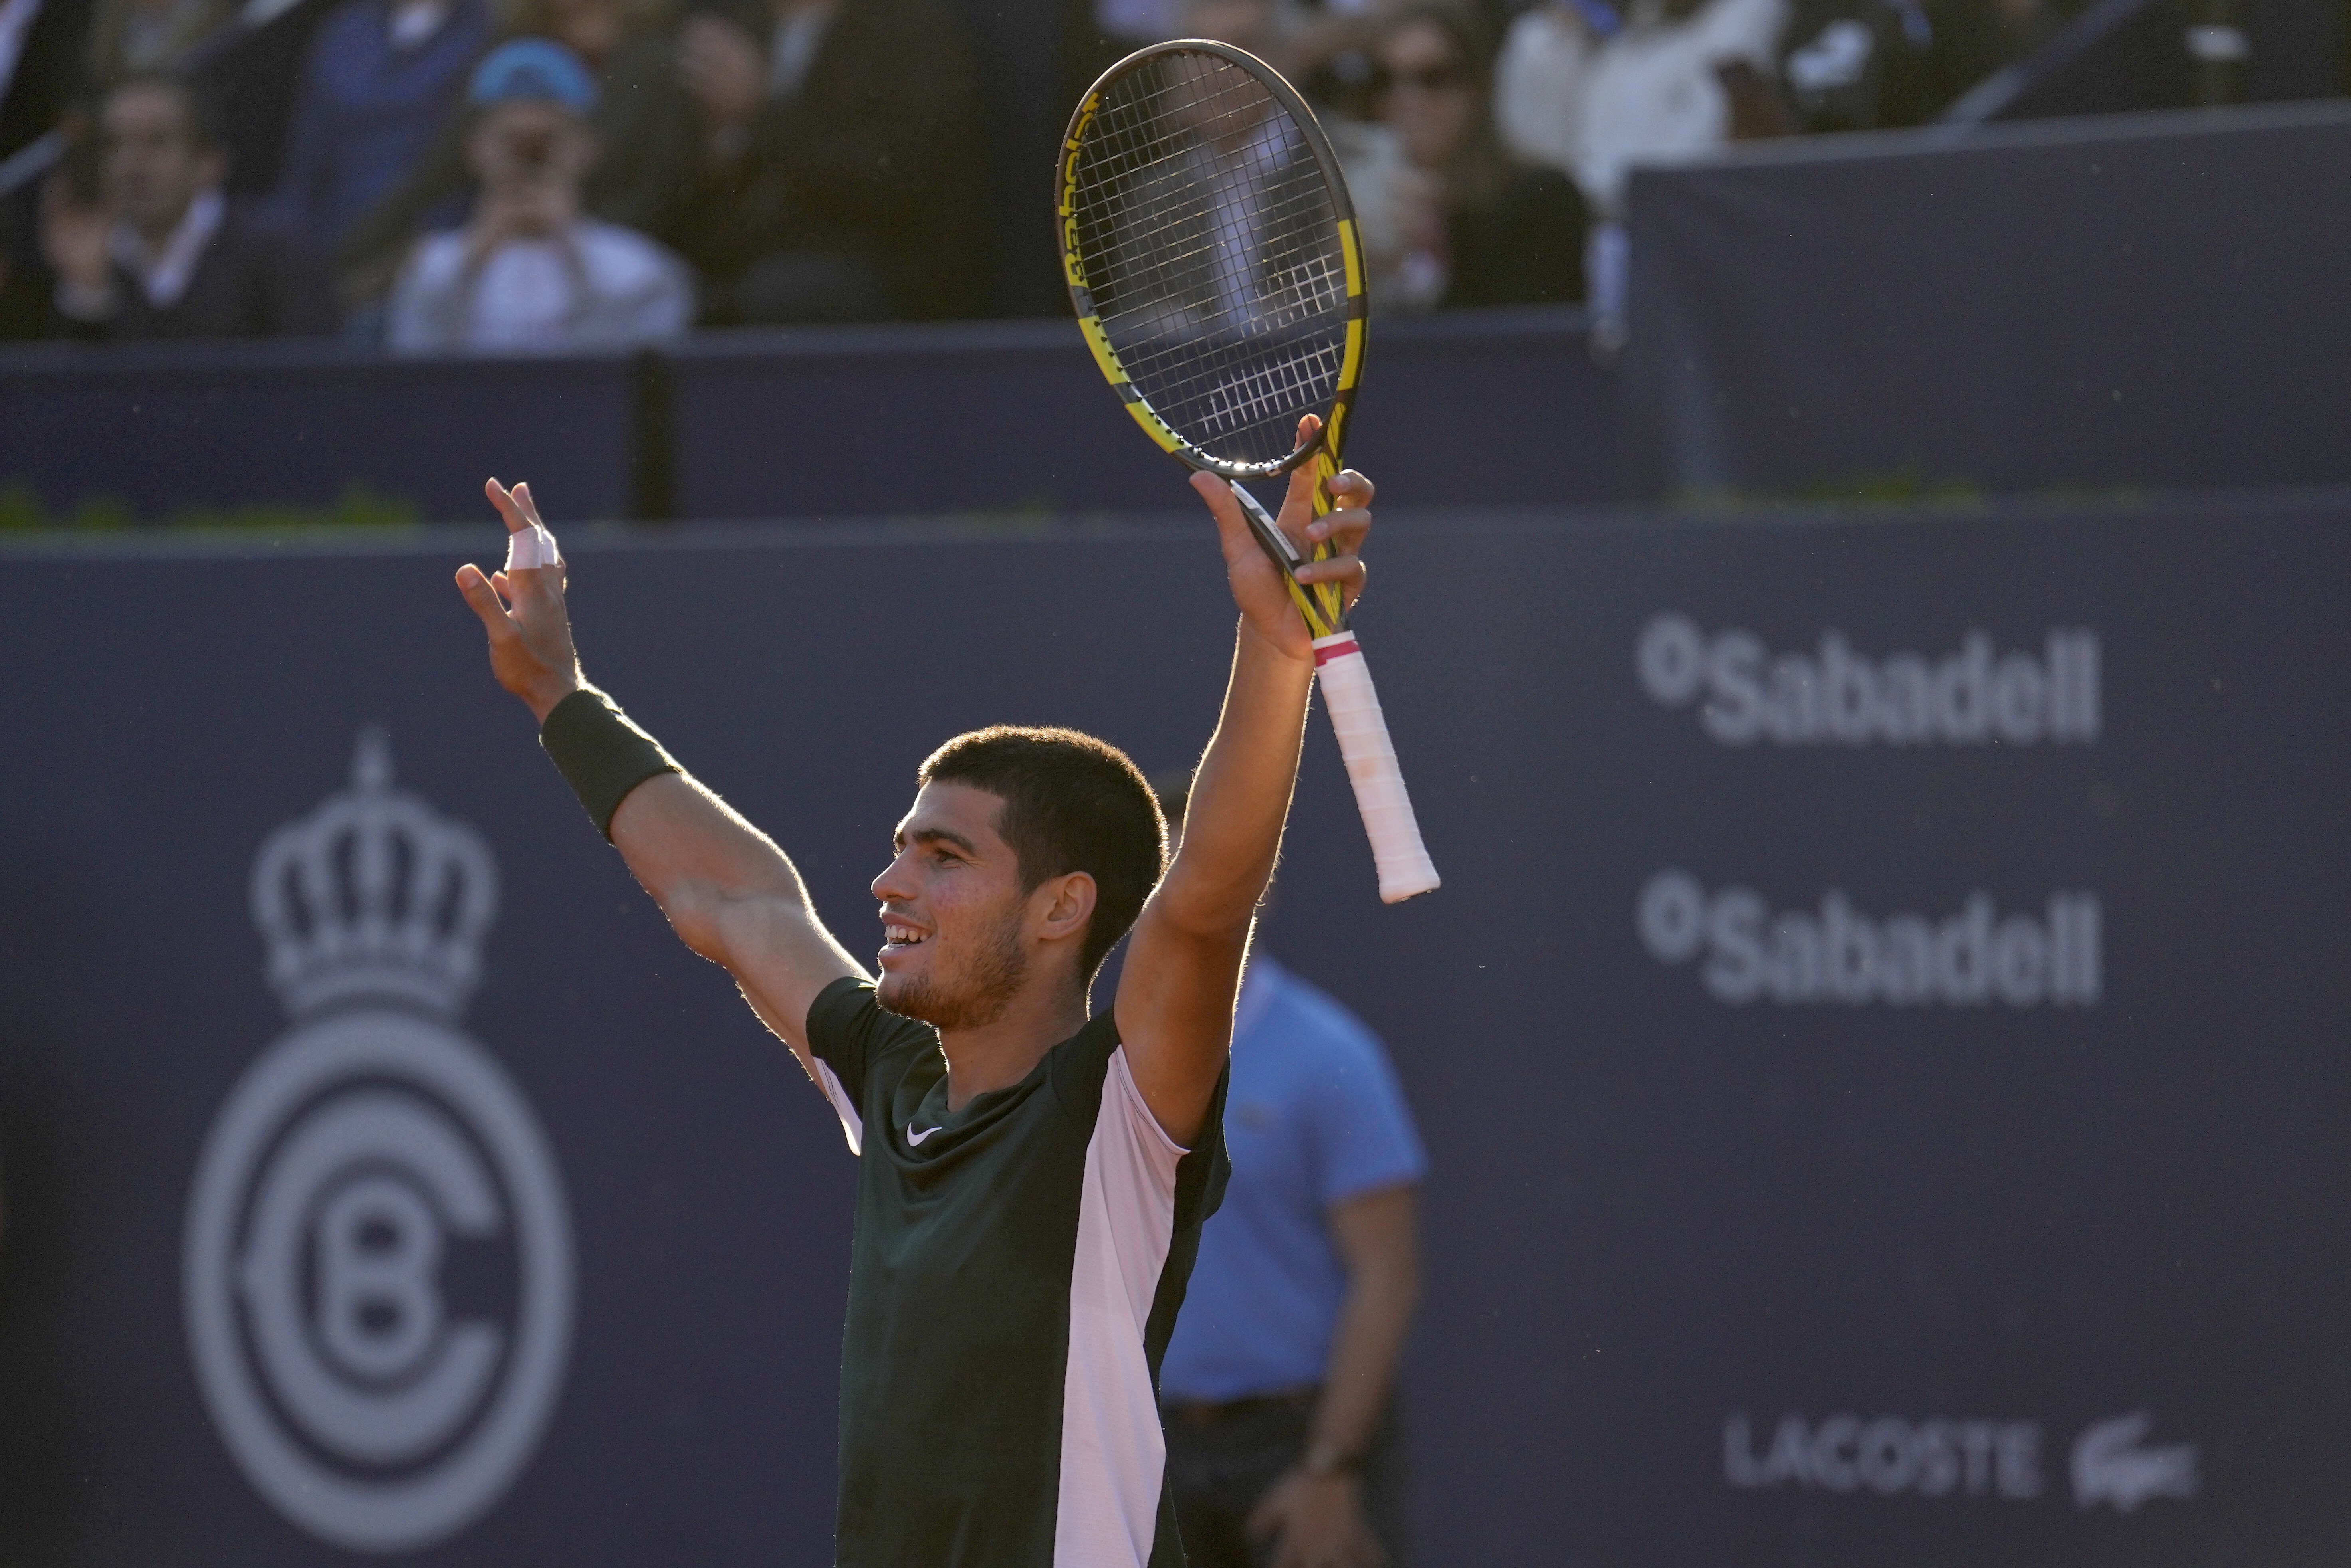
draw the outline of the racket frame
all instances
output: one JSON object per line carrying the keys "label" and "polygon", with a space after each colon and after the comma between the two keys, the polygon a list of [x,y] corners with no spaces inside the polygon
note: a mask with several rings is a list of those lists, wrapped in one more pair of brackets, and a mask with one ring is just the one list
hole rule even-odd
{"label": "racket frame", "polygon": [[[1311,559],[1324,559],[1329,552],[1327,546],[1319,546],[1311,558],[1302,556],[1280,529],[1273,514],[1241,483],[1228,481],[1260,549],[1284,575],[1292,596],[1315,635],[1321,637],[1347,630],[1347,617],[1343,599],[1332,604],[1337,591],[1329,584],[1311,588],[1297,581],[1295,572]],[[1316,517],[1327,511],[1327,498],[1321,492],[1318,480]]]}
{"label": "racket frame", "polygon": [[[1350,633],[1343,594],[1337,583],[1301,584],[1294,574],[1309,559],[1327,559],[1332,548],[1324,540],[1306,558],[1242,482],[1284,476],[1310,460],[1316,465],[1311,507],[1316,517],[1331,511],[1328,483],[1336,474],[1364,357],[1368,308],[1366,278],[1353,207],[1337,158],[1310,106],[1277,71],[1252,54],[1213,40],[1178,39],[1140,49],[1109,68],[1089,89],[1069,123],[1056,172],[1056,231],[1062,247],[1065,277],[1083,334],[1099,367],[1134,419],[1158,446],[1192,468],[1227,480],[1261,549],[1282,573],[1293,601],[1314,638],[1316,663],[1356,799],[1373,845],[1383,902],[1397,903],[1441,885],[1423,842],[1360,649]],[[1109,86],[1157,57],[1206,52],[1241,68],[1261,83],[1298,127],[1331,195],[1349,289],[1346,340],[1337,389],[1316,433],[1283,458],[1269,463],[1242,463],[1213,457],[1175,431],[1134,386],[1100,323],[1078,246],[1079,225],[1073,195],[1084,138]]]}
{"label": "racket frame", "polygon": [[[1055,226],[1062,252],[1065,278],[1083,335],[1101,370],[1136,422],[1158,446],[1191,467],[1236,481],[1267,479],[1283,476],[1319,455],[1329,455],[1333,474],[1364,366],[1368,308],[1367,280],[1354,211],[1338,159],[1310,105],[1272,66],[1247,51],[1212,39],[1176,39],[1144,47],[1112,65],[1088,89],[1071,118],[1055,173]],[[1348,303],[1345,349],[1331,407],[1321,413],[1322,429],[1281,458],[1264,463],[1219,458],[1187,441],[1143,397],[1102,328],[1080,248],[1076,193],[1079,160],[1089,130],[1111,85],[1159,58],[1184,54],[1211,55],[1248,73],[1264,87],[1300,131],[1332,200],[1345,270]]]}
{"label": "racket frame", "polygon": [[[1327,482],[1340,471],[1343,446],[1364,363],[1369,294],[1354,208],[1337,157],[1311,106],[1276,69],[1247,51],[1214,39],[1169,40],[1134,52],[1105,69],[1082,97],[1069,123],[1056,172],[1055,225],[1062,251],[1065,278],[1082,333],[1095,361],[1128,412],[1154,443],[1191,468],[1217,475],[1230,482],[1261,548],[1282,572],[1303,619],[1317,637],[1343,632],[1348,625],[1343,596],[1335,585],[1302,586],[1293,575],[1305,559],[1322,559],[1331,552],[1326,543],[1303,559],[1241,481],[1281,477],[1310,460],[1317,465],[1313,515],[1328,512]],[[1078,169],[1086,134],[1113,83],[1163,57],[1203,53],[1239,68],[1261,85],[1297,128],[1331,199],[1347,284],[1346,340],[1336,388],[1316,434],[1280,460],[1252,463],[1217,457],[1186,440],[1165,421],[1135,386],[1101,324],[1079,245]]]}

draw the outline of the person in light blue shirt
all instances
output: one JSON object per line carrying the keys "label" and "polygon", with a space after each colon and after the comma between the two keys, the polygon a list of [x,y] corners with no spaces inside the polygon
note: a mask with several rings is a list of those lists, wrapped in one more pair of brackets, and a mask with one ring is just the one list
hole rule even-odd
{"label": "person in light blue shirt", "polygon": [[[1417,1294],[1416,1194],[1426,1163],[1404,1097],[1378,1040],[1338,1002],[1257,951],[1251,952],[1237,1004],[1225,1129],[1232,1172],[1221,1210],[1204,1227],[1197,1262],[1160,1373],[1171,1481],[1189,1564],[1201,1568],[1405,1568],[1406,1501],[1403,1458],[1390,1393]],[[1181,790],[1162,788],[1170,824],[1180,822]]]}

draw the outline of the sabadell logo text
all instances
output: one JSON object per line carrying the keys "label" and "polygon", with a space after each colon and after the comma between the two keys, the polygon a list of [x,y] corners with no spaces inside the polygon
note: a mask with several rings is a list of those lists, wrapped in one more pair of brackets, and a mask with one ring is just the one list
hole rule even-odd
{"label": "sabadell logo text", "polygon": [[1970,631],[1957,649],[1938,654],[1896,652],[1876,657],[1855,650],[1834,630],[1823,633],[1816,651],[1773,653],[1753,632],[1734,629],[1708,634],[1685,615],[1668,612],[1653,617],[1638,638],[1635,658],[1641,685],[1656,702],[1677,707],[1696,703],[1703,732],[1722,744],[1863,745],[2090,743],[2097,738],[2100,723],[2100,648],[2095,632],[2081,629],[2051,629],[2039,650],[2000,650],[1987,632]]}
{"label": "sabadell logo text", "polygon": [[1733,885],[1710,892],[1688,873],[1666,869],[1648,879],[1635,911],[1640,941],[1654,958],[1667,965],[1694,964],[1705,990],[1722,1002],[2036,1007],[2095,1005],[2102,990],[2102,919],[2099,900],[2092,892],[2056,892],[2037,908],[2002,910],[1989,892],[1971,892],[1944,912],[1872,915],[1841,891],[1828,890],[1814,907],[1777,911],[1755,890]]}

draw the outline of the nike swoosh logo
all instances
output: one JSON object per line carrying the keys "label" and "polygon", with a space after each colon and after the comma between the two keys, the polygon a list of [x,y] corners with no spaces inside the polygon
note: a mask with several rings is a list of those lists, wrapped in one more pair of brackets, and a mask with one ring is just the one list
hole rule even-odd
{"label": "nike swoosh logo", "polygon": [[906,1140],[910,1146],[919,1145],[933,1134],[943,1130],[943,1126],[936,1126],[918,1134],[914,1129],[914,1125],[911,1122],[907,1124]]}

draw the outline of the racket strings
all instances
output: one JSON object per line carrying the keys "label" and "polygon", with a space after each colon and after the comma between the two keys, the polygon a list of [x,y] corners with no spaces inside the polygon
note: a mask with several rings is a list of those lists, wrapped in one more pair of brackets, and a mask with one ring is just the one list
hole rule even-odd
{"label": "racket strings", "polygon": [[[1312,285],[1307,287],[1307,309],[1285,308],[1279,296],[1259,287],[1248,252],[1249,219],[1264,225],[1268,203],[1249,200],[1255,193],[1245,184],[1217,212],[1215,235],[1177,203],[1162,200],[1159,210],[1136,214],[1149,225],[1153,251],[1147,264],[1161,271],[1160,288],[1145,292],[1145,306],[1157,304],[1156,320],[1131,321],[1134,312],[1113,307],[1117,326],[1144,325],[1147,334],[1126,332],[1137,371],[1147,376],[1199,359],[1194,370],[1204,377],[1225,378],[1263,352],[1248,341],[1219,343],[1203,337],[1201,328],[1236,332],[1243,339],[1273,336],[1313,313]],[[1295,246],[1267,246],[1259,266],[1271,277],[1301,270],[1294,266]],[[1171,314],[1177,330],[1152,340],[1148,329],[1166,327]],[[1330,344],[1298,344],[1309,354]],[[1116,267],[1122,278],[1133,277],[1132,267]]]}
{"label": "racket strings", "polygon": [[1080,141],[1070,193],[1078,248],[1101,328],[1136,390],[1171,429],[1198,450],[1225,461],[1270,465],[1291,455],[1299,416],[1327,412],[1338,391],[1345,358],[1349,300],[1335,206],[1321,169],[1280,100],[1251,74],[1211,54],[1174,54],[1111,85]]}

